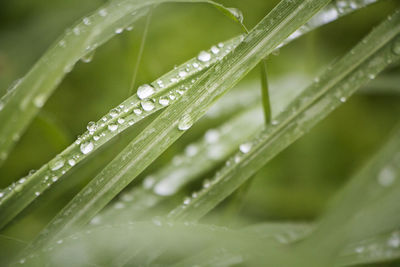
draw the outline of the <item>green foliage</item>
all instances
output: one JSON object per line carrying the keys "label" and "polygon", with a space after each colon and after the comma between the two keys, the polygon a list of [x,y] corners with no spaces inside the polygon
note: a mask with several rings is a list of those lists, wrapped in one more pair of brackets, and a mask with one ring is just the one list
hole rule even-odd
{"label": "green foliage", "polygon": [[[56,146],[66,148],[33,173],[18,180],[0,192],[0,247],[5,248],[0,260],[1,264],[37,266],[167,266],[260,266],[328,266],[396,262],[400,256],[399,209],[400,148],[398,127],[383,147],[335,196],[319,218],[306,222],[293,219],[280,222],[272,213],[265,219],[250,214],[254,209],[264,209],[262,202],[270,196],[256,197],[256,191],[271,192],[272,180],[276,172],[265,171],[265,166],[281,161],[283,151],[308,133],[343,104],[361,88],[360,95],[398,94],[397,78],[400,55],[400,9],[394,1],[360,0],[308,0],[304,1],[282,0],[249,31],[244,23],[244,15],[240,10],[209,0],[115,0],[105,4],[81,19],[51,46],[24,77],[20,80],[0,99],[0,164],[6,160],[14,146],[39,112],[35,122]],[[124,90],[130,95],[99,119],[88,123],[86,131],[67,147],[68,135],[64,128],[43,106],[78,61],[91,62],[94,53],[105,53],[100,46],[125,30],[132,31],[135,22],[147,15],[139,39],[135,64]],[[246,33],[218,43],[151,82],[134,88],[146,60],[145,54],[152,41],[150,19],[158,18],[159,4],[174,2],[173,8],[180,7],[182,3],[206,3],[217,9],[229,20],[233,20]],[[360,40],[355,39],[352,48],[318,73],[296,70],[299,80],[286,73],[284,85],[273,78],[277,62],[285,56],[274,57],[283,46],[305,34],[375,2],[382,6],[398,8],[374,28]],[[277,193],[292,194],[297,191],[305,197],[318,201],[314,191],[302,191],[307,185],[292,187],[287,182],[283,189],[272,188]],[[35,219],[23,217],[36,207],[43,207],[45,216],[35,226]],[[71,197],[58,203],[51,203],[51,194]],[[326,60],[312,59],[297,50],[295,56],[307,58],[307,63]],[[316,78],[305,87],[299,81],[311,76]],[[249,184],[250,178],[259,184],[261,176],[265,187]],[[284,68],[296,64],[292,54]],[[323,156],[335,157],[328,149],[322,148]],[[22,229],[34,221],[25,238]],[[358,130],[354,124],[343,128],[354,132]],[[20,242],[19,247],[6,245],[13,240]],[[312,40],[320,32],[316,29],[307,40]],[[387,73],[365,86],[383,71]],[[295,163],[301,165],[302,159],[296,156]],[[16,234],[30,241],[19,241]],[[85,178],[81,181],[73,180],[74,176]],[[259,65],[262,72],[252,72]],[[314,165],[312,171],[324,168]],[[318,178],[327,184],[326,177]],[[244,79],[251,80],[238,85]],[[268,81],[266,63],[268,59]]]}

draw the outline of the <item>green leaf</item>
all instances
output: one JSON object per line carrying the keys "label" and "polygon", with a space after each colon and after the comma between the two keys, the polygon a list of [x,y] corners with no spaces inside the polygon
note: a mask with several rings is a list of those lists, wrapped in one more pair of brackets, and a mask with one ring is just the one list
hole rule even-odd
{"label": "green leaf", "polygon": [[109,164],[58,214],[30,247],[31,248],[41,246],[74,228],[86,223],[115,196],[188,129],[193,123],[197,121],[218,98],[231,88],[286,38],[309,19],[315,13],[330,1],[326,0],[293,1],[289,0],[280,2],[244,39],[236,48],[233,53],[229,54],[200,77],[198,81],[192,85],[184,96],[167,108]]}
{"label": "green leaf", "polygon": [[216,175],[212,181],[212,185],[199,191],[196,197],[179,206],[168,215],[171,220],[197,220],[206,214],[219,203],[233,192],[250,177],[254,174],[271,159],[281,151],[308,131],[317,123],[324,118],[349,97],[360,87],[374,77],[386,67],[400,58],[399,48],[400,42],[398,35],[400,31],[400,16],[397,10],[393,15],[389,17],[340,60],[331,66],[312,84],[281,114],[277,117],[276,122],[262,130],[253,140],[249,141],[249,152],[238,151]]}

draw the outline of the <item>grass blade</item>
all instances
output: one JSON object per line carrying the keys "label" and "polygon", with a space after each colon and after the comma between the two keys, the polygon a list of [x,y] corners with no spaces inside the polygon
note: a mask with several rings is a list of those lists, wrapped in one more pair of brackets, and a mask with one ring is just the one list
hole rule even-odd
{"label": "grass blade", "polygon": [[[220,50],[217,56],[210,58],[207,62],[203,62],[197,58],[193,58],[181,65],[176,69],[169,72],[150,84],[150,88],[154,91],[150,99],[146,98],[142,99],[136,94],[130,97],[108,113],[97,122],[88,124],[88,130],[67,148],[48,163],[44,165],[36,172],[14,183],[3,191],[0,200],[0,228],[4,227],[7,223],[38,196],[50,187],[67,173],[72,170],[75,165],[82,161],[117,135],[144,118],[167,106],[176,101],[185,93],[187,89],[199,76],[203,72],[218,61],[218,57],[224,57],[234,47],[239,43],[242,37],[240,36],[221,44],[226,48]],[[211,55],[211,51],[200,52]]]}
{"label": "grass blade", "polygon": [[286,38],[309,19],[315,13],[329,2],[328,0],[291,1],[291,0],[280,2],[243,40],[234,51],[208,70],[188,91],[183,97],[166,109],[106,167],[64,208],[34,242],[31,247],[41,246],[75,227],[86,223],[115,196],[188,129],[196,121],[202,116],[215,100],[231,88]]}
{"label": "grass blade", "polygon": [[267,64],[265,59],[260,63],[261,75],[261,83],[262,101],[264,113],[264,117],[266,124],[270,124],[272,115],[271,112],[271,106],[269,93],[269,89],[267,75]]}
{"label": "grass blade", "polygon": [[331,66],[294,101],[292,105],[277,118],[277,125],[268,126],[251,141],[251,149],[246,154],[240,151],[228,161],[225,167],[220,170],[214,178],[211,186],[200,191],[197,198],[193,198],[171,211],[169,218],[173,220],[197,220],[207,213],[242,184],[273,157],[312,128],[318,122],[324,118],[333,110],[342,103],[360,87],[374,77],[386,67],[400,58],[400,54],[398,50],[399,42],[398,35],[400,31],[400,14],[398,10],[388,18],[353,49],[339,61]]}

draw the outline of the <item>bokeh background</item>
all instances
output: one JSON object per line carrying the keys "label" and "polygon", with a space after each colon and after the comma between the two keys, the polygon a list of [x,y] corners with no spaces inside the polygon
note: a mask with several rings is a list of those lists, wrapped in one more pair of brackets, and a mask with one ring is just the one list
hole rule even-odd
{"label": "bokeh background", "polygon": [[[368,85],[369,92],[364,91],[354,96],[310,132],[292,145],[261,170],[248,186],[248,192],[243,196],[240,214],[245,222],[276,221],[283,220],[310,221],[320,214],[329,200],[354,172],[358,170],[385,141],[391,130],[399,122],[400,106],[400,78],[398,68],[393,68]],[[132,31],[126,31],[97,49],[92,62],[88,64],[80,63],[67,76],[22,137],[7,161],[0,169],[0,188],[4,187],[45,163],[75,140],[78,135],[84,132],[89,121],[95,121],[127,97],[144,25],[143,18]],[[12,82],[24,75],[63,31],[75,21],[105,2],[98,0],[35,0],[2,0],[0,4],[0,95],[4,94]],[[177,65],[196,55],[200,50],[207,49],[212,45],[241,33],[241,28],[207,4],[165,4],[154,10],[137,78],[137,84],[148,83]],[[325,65],[342,55],[400,4],[397,0],[386,0],[318,29],[281,49],[279,55],[270,56],[268,62],[269,79],[290,79],[294,76],[302,76],[307,83],[320,73]],[[42,196],[17,218],[13,224],[2,232],[0,238],[0,257],[8,255],[35,236],[61,207],[111,159],[147,124],[148,120],[115,140],[104,149],[93,156],[54,188]],[[225,0],[220,2],[227,6],[237,7],[243,11],[245,24],[250,28],[269,12],[278,1],[274,0]],[[157,160],[145,173],[167,164],[174,154],[183,150],[187,143],[195,140],[210,126],[223,122],[224,117],[193,128]],[[259,71],[254,71],[245,79],[253,81],[258,79]],[[225,203],[218,208],[224,209]]]}

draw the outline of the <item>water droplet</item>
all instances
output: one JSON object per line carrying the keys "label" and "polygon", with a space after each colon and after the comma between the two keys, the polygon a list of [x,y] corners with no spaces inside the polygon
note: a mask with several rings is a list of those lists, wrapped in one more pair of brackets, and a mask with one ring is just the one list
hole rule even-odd
{"label": "water droplet", "polygon": [[195,62],[191,65],[195,68],[199,68],[199,64]]}
{"label": "water droplet", "polygon": [[250,143],[243,143],[245,144],[241,144],[239,148],[241,152],[245,154],[249,152],[250,152],[251,148],[252,148],[252,144]]}
{"label": "water droplet", "polygon": [[108,124],[108,129],[113,132],[114,130],[115,132],[118,128],[118,125],[114,124],[110,124],[109,126]]}
{"label": "water droplet", "polygon": [[188,130],[193,124],[193,121],[191,117],[189,117],[191,116],[187,114],[183,116],[180,120],[178,125],[178,129],[184,131],[184,130]]}
{"label": "water droplet", "polygon": [[190,197],[186,197],[183,202],[184,205],[186,205],[190,204],[191,200]]}
{"label": "water droplet", "polygon": [[141,102],[141,107],[142,105],[143,110],[148,111],[150,111],[154,109],[154,103],[151,101],[149,100],[145,100]]}
{"label": "water droplet", "polygon": [[235,8],[228,8],[228,9],[233,16],[240,22],[243,23],[243,15],[241,11],[239,9]]}
{"label": "water droplet", "polygon": [[97,128],[97,126],[95,122],[91,121],[90,121],[87,126],[87,130],[90,132],[94,132]]}
{"label": "water droplet", "polygon": [[39,196],[40,194],[41,193],[37,191],[36,193],[35,191],[35,196]]}
{"label": "water droplet", "polygon": [[398,36],[394,42],[393,45],[392,49],[393,53],[397,54],[395,55],[400,55],[400,36]]}
{"label": "water droplet", "polygon": [[205,51],[201,51],[198,56],[198,58],[197,56],[198,60],[203,61],[201,62],[206,62],[210,61],[211,57],[211,54]]}
{"label": "water droplet", "polygon": [[179,75],[178,73],[179,77],[181,77],[182,78],[187,76],[188,73],[185,71],[179,71]]}
{"label": "water droplet", "polygon": [[271,122],[272,126],[273,124],[274,126],[279,124],[280,123],[276,120],[272,120]]}
{"label": "water droplet", "polygon": [[117,122],[120,124],[123,124],[125,121],[126,120],[122,118],[118,118]]}
{"label": "water droplet", "polygon": [[344,101],[345,103],[347,99],[344,97],[340,97],[340,102],[344,103]]}
{"label": "water droplet", "polygon": [[198,152],[198,149],[196,145],[192,144],[190,145],[188,145],[185,149],[185,154],[190,157],[191,157],[195,156]]}
{"label": "water droplet", "polygon": [[96,141],[97,141],[101,138],[99,136],[95,135],[94,137],[93,135],[93,140]]}
{"label": "water droplet", "polygon": [[114,118],[115,117],[117,117],[119,113],[117,109],[112,109],[112,111],[111,109],[109,113],[110,115],[110,116]]}
{"label": "water droplet", "polygon": [[393,248],[398,248],[400,245],[400,237],[398,232],[396,232],[392,234],[390,238],[389,238],[387,242],[388,246],[392,247]]}
{"label": "water droplet", "polygon": [[218,54],[220,51],[218,47],[214,46],[211,47],[211,52],[214,54]]}
{"label": "water droplet", "polygon": [[140,109],[135,109],[133,110],[135,114],[140,115],[142,112],[142,110]]}
{"label": "water droplet", "polygon": [[86,142],[82,144],[81,143],[80,149],[83,154],[87,154],[91,152],[93,150],[94,146],[92,142]]}
{"label": "water droplet", "polygon": [[50,169],[53,171],[54,171],[58,170],[64,166],[64,160],[60,158],[56,159],[50,162],[49,165]]}
{"label": "water droplet", "polygon": [[105,9],[100,9],[99,11],[99,15],[103,17],[107,16],[107,10]]}
{"label": "water droplet", "polygon": [[116,28],[115,31],[116,34],[119,34],[123,32],[123,28]]}
{"label": "water droplet", "polygon": [[396,175],[395,171],[390,167],[386,167],[379,173],[378,177],[378,181],[380,185],[386,187],[392,185],[395,179]]}
{"label": "water droplet", "polygon": [[94,56],[95,50],[94,50],[90,52],[85,54],[81,59],[82,62],[86,63],[90,63],[92,60]]}
{"label": "water droplet", "polygon": [[132,31],[134,27],[132,26],[130,26],[125,29],[128,31]]}
{"label": "water droplet", "polygon": [[147,98],[155,93],[154,89],[151,85],[145,84],[140,86],[139,86],[137,90],[137,97],[138,95],[139,99],[143,99]]}
{"label": "water droplet", "polygon": [[46,96],[45,94],[41,94],[41,95],[36,96],[33,101],[35,106],[38,108],[44,107],[43,106],[46,100]]}
{"label": "water droplet", "polygon": [[159,104],[161,104],[163,106],[167,106],[169,104],[169,100],[166,98],[164,97],[159,99]]}
{"label": "water droplet", "polygon": [[211,144],[212,143],[216,143],[219,139],[219,133],[218,131],[214,129],[212,129],[208,130],[205,134],[205,138],[206,142]]}
{"label": "water droplet", "polygon": [[91,23],[90,19],[86,17],[84,18],[83,19],[83,23],[86,25],[90,25]]}
{"label": "water droplet", "polygon": [[74,166],[76,163],[74,159],[70,159],[69,158],[68,163],[70,166]]}
{"label": "water droplet", "polygon": [[80,30],[78,26],[73,28],[73,33],[78,36],[79,34],[80,36]]}
{"label": "water droplet", "polygon": [[143,186],[145,189],[149,189],[154,185],[156,181],[153,176],[150,176],[146,177],[143,181]]}

